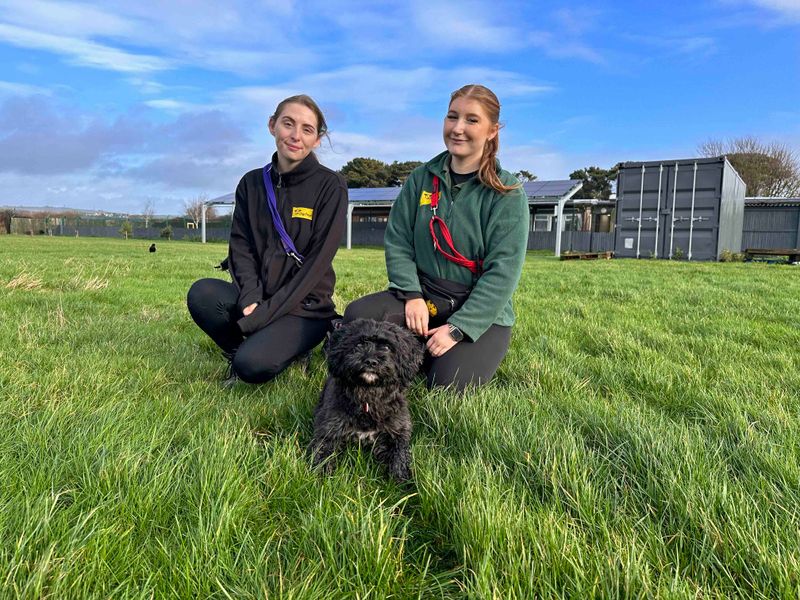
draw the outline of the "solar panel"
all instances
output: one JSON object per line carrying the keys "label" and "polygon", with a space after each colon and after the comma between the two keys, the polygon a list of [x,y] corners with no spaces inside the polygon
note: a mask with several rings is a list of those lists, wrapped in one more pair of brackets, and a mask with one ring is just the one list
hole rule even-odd
{"label": "solar panel", "polygon": [[233,203],[235,200],[235,194],[232,192],[213,199],[207,202],[209,203]]}
{"label": "solar panel", "polygon": [[384,187],[380,188],[354,188],[348,189],[349,202],[368,202],[372,201],[379,202],[393,201],[398,197],[401,187]]}
{"label": "solar panel", "polygon": [[523,188],[526,194],[530,198],[551,198],[556,199],[560,198],[571,191],[580,180],[539,180],[523,183]]}

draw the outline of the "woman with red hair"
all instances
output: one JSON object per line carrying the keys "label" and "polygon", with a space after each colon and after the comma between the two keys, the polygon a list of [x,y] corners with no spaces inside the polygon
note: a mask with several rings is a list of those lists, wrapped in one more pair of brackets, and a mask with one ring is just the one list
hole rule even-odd
{"label": "woman with red hair", "polygon": [[519,280],[526,253],[529,224],[528,200],[515,176],[501,168],[496,156],[499,146],[500,104],[495,94],[483,85],[467,85],[452,93],[442,130],[446,150],[411,173],[391,210],[385,237],[385,251],[390,290],[369,295],[354,302],[345,311],[345,322],[360,317],[395,321],[427,339],[427,356],[424,366],[429,386],[453,386],[458,389],[490,381],[509,348],[514,317],[511,298]]}

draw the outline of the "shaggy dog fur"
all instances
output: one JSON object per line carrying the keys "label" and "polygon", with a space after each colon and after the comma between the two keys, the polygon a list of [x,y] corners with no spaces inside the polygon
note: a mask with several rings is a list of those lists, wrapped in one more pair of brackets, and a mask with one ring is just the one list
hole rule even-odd
{"label": "shaggy dog fur", "polygon": [[411,332],[394,324],[366,319],[357,319],[336,330],[331,337],[327,356],[329,375],[314,414],[314,434],[309,449],[315,467],[322,467],[325,473],[331,473],[335,467],[335,452],[349,441],[371,443],[374,456],[388,468],[389,474],[403,482],[411,477],[410,439],[412,426],[405,395],[405,391],[420,367],[423,357],[423,345]]}

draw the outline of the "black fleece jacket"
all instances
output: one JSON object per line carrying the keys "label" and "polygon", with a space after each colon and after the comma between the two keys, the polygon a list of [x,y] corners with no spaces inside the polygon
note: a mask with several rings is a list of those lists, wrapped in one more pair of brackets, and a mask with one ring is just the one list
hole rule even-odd
{"label": "black fleece jacket", "polygon": [[332,261],[343,237],[348,199],[346,183],[341,175],[321,165],[312,153],[289,173],[279,173],[276,154],[273,155],[271,173],[278,209],[287,232],[305,261],[301,267],[285,253],[279,236],[273,224],[268,206],[262,168],[246,173],[237,186],[229,245],[229,267],[232,278],[239,291],[238,305],[241,310],[253,303],[259,304],[251,314],[238,320],[238,326],[246,336],[287,314],[311,318],[330,318],[336,315],[332,297],[335,281]]}

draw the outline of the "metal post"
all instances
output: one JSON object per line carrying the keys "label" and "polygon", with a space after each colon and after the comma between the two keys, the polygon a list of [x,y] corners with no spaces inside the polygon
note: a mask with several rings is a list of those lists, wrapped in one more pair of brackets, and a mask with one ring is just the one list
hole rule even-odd
{"label": "metal post", "polygon": [[576,223],[576,208],[573,203],[573,211],[572,215],[573,217],[572,222],[572,226],[569,231],[570,235],[569,236],[569,251],[571,254],[574,250],[573,239]]}
{"label": "metal post", "polygon": [[796,238],[796,242],[794,248],[800,248],[800,207],[798,207],[798,221]]}
{"label": "metal post", "polygon": [[673,198],[671,220],[670,238],[669,255],[670,261],[673,257],[674,226],[675,221],[676,197],[679,165],[676,161],[675,166],[673,188]]}
{"label": "metal post", "polygon": [[688,253],[687,257],[690,262],[692,258],[692,249],[693,229],[694,217],[695,199],[696,187],[697,167],[697,163],[695,160],[694,165],[694,169],[692,192],[691,200],[690,219],[689,241],[688,244]]}
{"label": "metal post", "polygon": [[568,198],[560,198],[556,210],[557,219],[556,234],[556,241],[555,256],[560,258],[561,252],[561,241],[562,235],[561,235],[563,224],[563,209],[566,202]]}
{"label": "metal post", "polygon": [[347,213],[347,218],[346,241],[346,248],[349,250],[352,246],[352,216],[354,207],[352,204],[348,204]]}
{"label": "metal post", "polygon": [[555,256],[560,258],[561,242],[561,235],[563,219],[563,210],[566,202],[576,194],[581,187],[580,183],[567,194],[559,198],[557,206],[555,208],[555,214],[558,220],[556,230],[556,239]]}
{"label": "metal post", "polygon": [[207,207],[205,203],[203,203],[201,209],[201,242],[206,244],[206,213]]}
{"label": "metal post", "polygon": [[645,167],[646,166],[642,165],[641,174],[640,194],[639,209],[639,213],[637,233],[637,241],[636,258],[640,258],[640,250],[641,228],[643,205],[643,192],[645,173]]}
{"label": "metal post", "polygon": [[659,164],[659,174],[658,193],[657,197],[656,220],[654,252],[654,258],[658,258],[658,238],[659,234],[660,214],[660,197],[662,186],[663,164]]}

